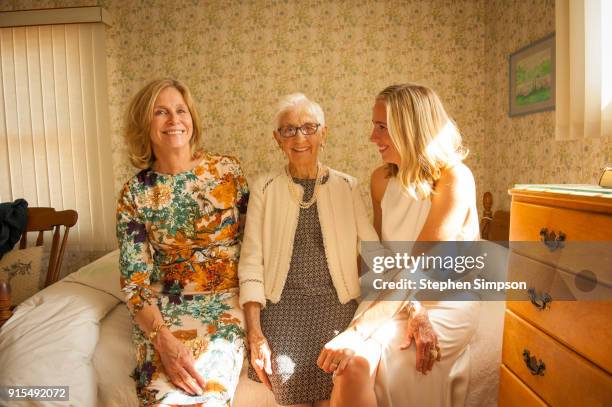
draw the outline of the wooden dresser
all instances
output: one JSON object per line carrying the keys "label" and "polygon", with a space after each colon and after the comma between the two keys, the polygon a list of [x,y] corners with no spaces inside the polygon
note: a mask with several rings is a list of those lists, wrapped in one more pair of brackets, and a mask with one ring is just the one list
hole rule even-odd
{"label": "wooden dresser", "polygon": [[[563,255],[563,250],[572,250],[571,241],[586,241],[597,242],[596,247],[606,247],[609,255],[612,250],[612,193],[599,195],[580,192],[580,188],[569,186],[519,186],[509,191],[512,197],[510,225],[511,252],[508,267],[509,278],[524,281],[534,290],[521,301],[507,301],[505,316],[499,398],[499,406],[612,406],[612,288],[612,263],[591,260],[583,258],[578,261]],[[578,276],[596,276],[598,292],[611,301],[567,301],[548,294],[556,278],[571,283],[585,280]],[[540,243],[521,243],[526,241],[539,241]]]}

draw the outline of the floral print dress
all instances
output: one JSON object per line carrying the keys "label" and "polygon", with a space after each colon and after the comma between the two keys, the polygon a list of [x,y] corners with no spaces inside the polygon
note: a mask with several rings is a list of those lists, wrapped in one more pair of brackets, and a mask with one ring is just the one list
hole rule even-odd
{"label": "floral print dress", "polygon": [[143,170],[126,183],[121,193],[117,210],[117,233],[120,246],[121,285],[133,314],[137,312],[146,304],[157,304],[170,331],[193,353],[196,368],[207,382],[202,396],[189,395],[173,385],[166,376],[158,353],[143,332],[133,322],[133,340],[135,344],[137,365],[133,374],[140,403],[145,406],[160,403],[178,405],[229,406],[236,387],[243,362],[245,333],[243,312],[239,309],[237,267],[240,247],[241,219],[245,213],[248,199],[248,189],[238,161],[232,157],[204,154],[202,161],[192,170],[174,175],[158,173],[150,169]]}

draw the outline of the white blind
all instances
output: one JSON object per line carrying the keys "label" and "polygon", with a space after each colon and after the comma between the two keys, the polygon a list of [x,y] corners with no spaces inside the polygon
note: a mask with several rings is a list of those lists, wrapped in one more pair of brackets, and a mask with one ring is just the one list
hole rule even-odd
{"label": "white blind", "polygon": [[76,209],[80,217],[72,235],[71,246],[82,251],[104,251],[115,247],[113,175],[110,142],[105,43],[105,26],[100,23],[77,24],[0,28],[0,104],[0,201],[5,202],[20,198],[26,199],[30,206],[49,206],[58,209]]}
{"label": "white blind", "polygon": [[556,22],[556,139],[575,139],[585,137],[612,137],[612,30],[610,26],[612,21],[612,0],[555,0]]}

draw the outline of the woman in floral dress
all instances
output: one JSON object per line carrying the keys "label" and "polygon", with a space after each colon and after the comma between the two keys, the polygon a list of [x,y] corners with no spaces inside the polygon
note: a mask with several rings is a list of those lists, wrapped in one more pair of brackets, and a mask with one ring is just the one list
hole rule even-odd
{"label": "woman in floral dress", "polygon": [[165,406],[170,405],[229,406],[238,382],[244,354],[244,328],[243,315],[238,305],[237,263],[240,249],[241,225],[248,198],[248,189],[238,161],[233,157],[208,154],[201,149],[201,127],[189,90],[178,81],[166,79],[151,82],[134,97],[129,110],[126,133],[132,163],[142,170],[125,184],[120,195],[117,211],[117,234],[120,245],[121,283],[134,324],[133,339],[136,349],[137,365],[133,375],[141,405]]}

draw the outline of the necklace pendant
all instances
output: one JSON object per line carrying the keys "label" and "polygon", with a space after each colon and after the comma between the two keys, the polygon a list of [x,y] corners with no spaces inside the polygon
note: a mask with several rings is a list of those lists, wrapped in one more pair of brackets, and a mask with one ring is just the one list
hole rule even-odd
{"label": "necklace pendant", "polygon": [[318,164],[317,169],[316,181],[315,182],[313,194],[309,200],[305,202],[303,200],[303,192],[301,195],[300,192],[301,192],[299,188],[293,180],[289,170],[288,165],[285,168],[286,175],[289,183],[288,185],[290,194],[292,198],[298,205],[302,209],[307,209],[311,207],[316,202],[318,198],[319,188],[322,182],[324,175],[320,164]]}

